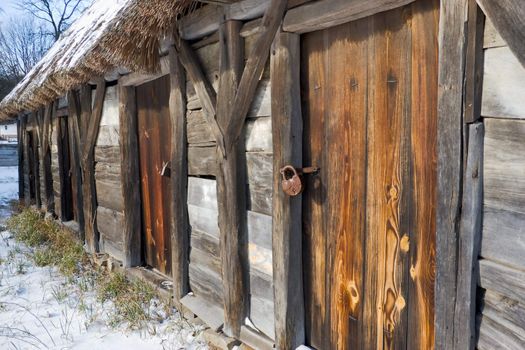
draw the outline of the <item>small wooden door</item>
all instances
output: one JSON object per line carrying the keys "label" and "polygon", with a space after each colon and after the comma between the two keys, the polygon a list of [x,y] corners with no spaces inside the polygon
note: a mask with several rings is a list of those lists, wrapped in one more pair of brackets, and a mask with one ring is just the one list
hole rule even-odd
{"label": "small wooden door", "polygon": [[169,172],[165,172],[165,176],[161,174],[165,166],[169,166],[171,138],[171,127],[169,111],[169,100],[170,82],[169,77],[165,76],[154,81],[138,86],[136,91],[137,101],[141,185],[142,205],[143,241],[145,260],[148,265],[167,275],[171,274],[170,204],[171,196],[171,189]]}
{"label": "small wooden door", "polygon": [[304,113],[304,165],[321,167],[319,175],[306,176],[306,187],[303,197],[303,221],[307,343],[317,349],[432,349],[434,339],[434,278],[436,181],[438,0],[421,0],[407,6],[336,27],[304,35],[302,41],[302,90]]}

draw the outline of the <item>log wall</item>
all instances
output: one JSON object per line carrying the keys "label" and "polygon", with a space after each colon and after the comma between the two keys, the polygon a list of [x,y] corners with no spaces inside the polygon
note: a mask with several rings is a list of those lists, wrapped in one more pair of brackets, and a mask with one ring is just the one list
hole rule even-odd
{"label": "log wall", "polygon": [[480,350],[499,348],[504,343],[506,349],[522,349],[525,344],[525,242],[525,86],[525,70],[489,21],[485,25],[484,47],[485,51],[482,110],[485,126],[484,150],[483,223],[481,247],[479,266],[480,278],[479,283],[483,297],[479,304],[479,335],[478,346]]}
{"label": "log wall", "polygon": [[[95,148],[95,177],[97,200],[97,227],[100,233],[100,251],[107,253],[121,261],[124,260],[123,234],[124,220],[124,216],[123,212],[124,208],[121,179],[121,159],[119,141],[119,99],[117,86],[106,87],[101,123]],[[96,93],[93,92],[93,99]]]}
{"label": "log wall", "polygon": [[[271,112],[269,66],[267,66],[259,82],[257,92],[245,124],[244,135],[246,155],[247,191],[246,212],[248,229],[249,291],[249,317],[254,326],[270,338],[274,337],[273,289],[272,274],[272,247],[271,232],[273,157],[271,129]],[[189,274],[190,286],[196,297],[217,307],[222,316],[223,291],[222,290],[216,183],[216,145],[214,136],[205,120],[201,105],[190,80],[187,80],[187,128],[188,150],[188,209],[191,232]],[[204,73],[217,91],[219,79],[219,42],[214,42],[195,50]],[[256,39],[256,35],[245,37],[245,56],[249,53]]]}

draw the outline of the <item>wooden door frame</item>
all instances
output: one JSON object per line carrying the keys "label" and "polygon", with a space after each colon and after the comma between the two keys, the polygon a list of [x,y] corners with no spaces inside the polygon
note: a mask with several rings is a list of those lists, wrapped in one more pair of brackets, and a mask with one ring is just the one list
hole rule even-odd
{"label": "wooden door frame", "polygon": [[[271,56],[271,68],[282,73],[271,75],[274,166],[273,199],[273,254],[276,342],[278,349],[293,349],[305,343],[304,295],[302,288],[302,230],[300,225],[302,218],[300,197],[290,198],[282,194],[278,169],[286,164],[302,167],[302,131],[300,81],[295,70],[300,64],[299,35],[305,33],[331,27],[406,5],[413,1],[374,1],[369,11],[357,13],[351,9],[356,3],[369,1],[322,0],[289,10],[285,16],[281,32],[277,34]],[[438,183],[437,196],[435,305],[439,305],[435,310],[435,348],[453,349],[454,329],[454,311],[457,299],[450,301],[450,295],[455,296],[457,291],[456,271],[458,263],[456,254],[458,243],[462,179],[463,143],[462,137],[463,121],[464,64],[466,57],[467,0],[455,0],[440,2],[438,78]]]}

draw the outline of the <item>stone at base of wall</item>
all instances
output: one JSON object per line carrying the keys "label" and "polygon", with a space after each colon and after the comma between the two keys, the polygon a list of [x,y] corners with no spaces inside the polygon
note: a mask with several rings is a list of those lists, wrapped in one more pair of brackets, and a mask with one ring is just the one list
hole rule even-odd
{"label": "stone at base of wall", "polygon": [[238,346],[242,343],[234,338],[230,338],[221,333],[217,333],[210,329],[208,329],[203,332],[203,339],[207,342],[211,349],[224,350],[230,350],[237,346]]}

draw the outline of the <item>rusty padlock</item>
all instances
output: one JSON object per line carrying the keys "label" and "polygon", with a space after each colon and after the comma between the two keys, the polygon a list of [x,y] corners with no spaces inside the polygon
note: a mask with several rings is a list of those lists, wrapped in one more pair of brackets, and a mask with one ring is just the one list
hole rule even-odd
{"label": "rusty padlock", "polygon": [[282,181],[281,181],[283,192],[290,196],[296,196],[300,194],[303,189],[303,185],[302,180],[296,169],[292,165],[288,165],[280,169],[280,172],[282,176]]}

